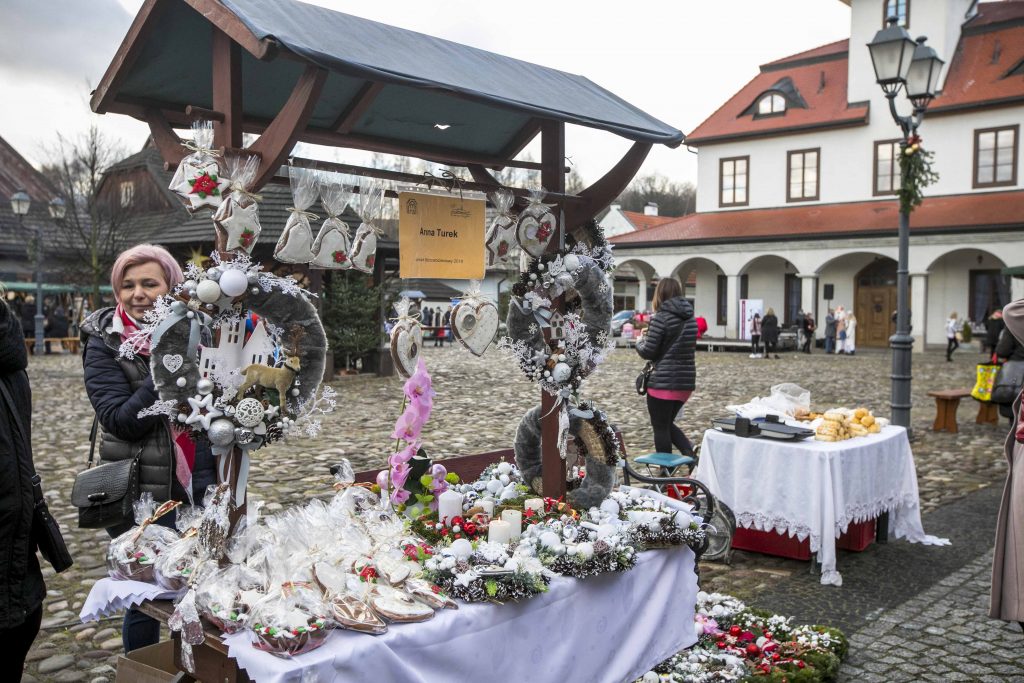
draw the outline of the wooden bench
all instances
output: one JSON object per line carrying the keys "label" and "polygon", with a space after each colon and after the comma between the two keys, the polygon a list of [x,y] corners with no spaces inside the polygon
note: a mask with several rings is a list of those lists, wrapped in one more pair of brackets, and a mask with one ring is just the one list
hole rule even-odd
{"label": "wooden bench", "polygon": [[[50,344],[51,348],[57,344],[64,350],[74,354],[79,353],[80,341],[78,337],[64,337],[62,338],[45,338],[44,342]],[[35,338],[25,338],[26,350],[30,353],[34,350]]]}
{"label": "wooden bench", "polygon": [[[971,395],[971,389],[955,389],[953,390],[945,390],[929,391],[927,395],[936,399],[936,416],[933,426],[933,431],[947,431],[951,433],[958,433],[958,427],[956,419],[957,410],[961,399]],[[998,406],[992,403],[979,401],[979,408],[976,420],[976,424],[988,424],[997,425],[999,419]]]}

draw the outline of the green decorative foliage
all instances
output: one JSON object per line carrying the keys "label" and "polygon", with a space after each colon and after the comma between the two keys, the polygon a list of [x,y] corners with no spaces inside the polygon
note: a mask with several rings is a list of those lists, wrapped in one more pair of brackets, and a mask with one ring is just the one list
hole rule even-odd
{"label": "green decorative foliage", "polygon": [[920,144],[920,137],[912,136],[907,142],[901,144],[901,151],[899,160],[902,180],[898,194],[901,212],[910,213],[923,202],[923,189],[936,182],[939,178],[939,174],[933,170],[931,164],[933,153],[924,149]]}

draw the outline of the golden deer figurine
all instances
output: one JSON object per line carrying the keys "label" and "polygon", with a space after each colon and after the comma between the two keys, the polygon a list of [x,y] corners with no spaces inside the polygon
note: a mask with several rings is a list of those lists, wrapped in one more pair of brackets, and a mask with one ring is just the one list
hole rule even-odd
{"label": "golden deer figurine", "polygon": [[300,358],[296,355],[289,355],[285,360],[281,367],[273,367],[258,363],[247,366],[242,372],[245,377],[245,381],[240,387],[237,393],[237,399],[241,399],[249,388],[256,386],[264,388],[275,388],[279,395],[279,407],[284,408],[288,390],[300,370]]}

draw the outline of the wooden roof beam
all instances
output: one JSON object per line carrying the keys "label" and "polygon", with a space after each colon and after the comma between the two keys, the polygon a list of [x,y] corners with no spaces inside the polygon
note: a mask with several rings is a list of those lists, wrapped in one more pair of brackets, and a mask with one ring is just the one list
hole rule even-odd
{"label": "wooden roof beam", "polygon": [[381,82],[367,81],[362,87],[353,100],[332,126],[333,130],[337,133],[343,135],[349,134],[375,100],[385,84]]}

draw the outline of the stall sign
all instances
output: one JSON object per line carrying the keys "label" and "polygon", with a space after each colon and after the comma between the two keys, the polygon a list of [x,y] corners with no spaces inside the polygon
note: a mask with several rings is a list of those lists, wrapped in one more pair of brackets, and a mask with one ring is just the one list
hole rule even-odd
{"label": "stall sign", "polygon": [[486,203],[484,199],[473,199],[457,194],[433,194],[414,192],[399,192],[400,213],[399,228],[400,278],[463,279],[482,279],[485,274],[484,254],[485,211]]}

